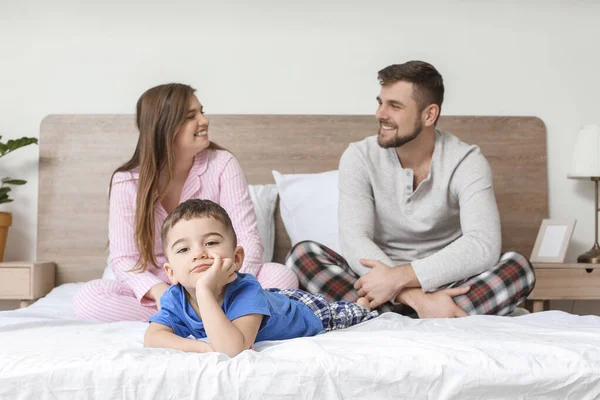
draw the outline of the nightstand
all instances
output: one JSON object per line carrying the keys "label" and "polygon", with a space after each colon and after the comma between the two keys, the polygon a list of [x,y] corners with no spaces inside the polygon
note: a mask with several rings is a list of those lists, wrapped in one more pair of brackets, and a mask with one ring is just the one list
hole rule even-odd
{"label": "nightstand", "polygon": [[534,268],[536,275],[536,283],[534,289],[526,300],[533,302],[533,312],[549,310],[549,300],[600,300],[600,264],[570,263],[534,263]]}
{"label": "nightstand", "polygon": [[0,265],[0,300],[20,300],[20,308],[26,307],[39,298],[44,296],[55,287],[55,271],[56,265],[52,262],[2,262]]}

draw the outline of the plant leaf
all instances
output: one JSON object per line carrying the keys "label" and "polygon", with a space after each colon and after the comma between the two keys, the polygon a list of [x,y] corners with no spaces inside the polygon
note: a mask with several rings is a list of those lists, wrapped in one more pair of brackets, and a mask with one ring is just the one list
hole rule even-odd
{"label": "plant leaf", "polygon": [[6,178],[3,178],[1,182],[4,183],[7,181],[12,180],[12,178],[8,177],[4,177]]}
{"label": "plant leaf", "polygon": [[21,147],[27,146],[31,144],[35,144],[39,143],[37,138],[23,137],[22,138],[15,140],[9,140],[6,144],[8,151],[13,151]]}
{"label": "plant leaf", "polygon": [[13,202],[13,199],[8,199],[8,198],[6,199],[0,198],[0,204],[5,203]]}
{"label": "plant leaf", "polygon": [[4,196],[5,195],[12,190],[11,189],[10,187],[3,187],[1,188],[0,189],[0,196]]}
{"label": "plant leaf", "polygon": [[27,181],[26,180],[14,179],[7,179],[9,180],[5,180],[1,181],[5,184],[18,185],[23,185],[27,183]]}
{"label": "plant leaf", "polygon": [[7,201],[5,200],[10,200],[8,194],[3,194],[1,195],[0,196],[0,202]]}

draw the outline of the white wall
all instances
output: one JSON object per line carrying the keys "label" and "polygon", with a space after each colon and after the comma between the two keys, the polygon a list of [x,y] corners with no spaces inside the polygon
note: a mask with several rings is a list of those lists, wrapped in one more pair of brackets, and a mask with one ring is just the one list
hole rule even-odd
{"label": "white wall", "polygon": [[[572,261],[593,243],[593,192],[591,183],[566,180],[576,133],[583,124],[600,123],[600,53],[598,49],[600,4],[592,0],[567,3],[556,0],[538,1],[422,1],[380,0],[369,5],[366,1],[224,1],[176,0],[162,6],[134,0],[119,5],[105,1],[89,4],[68,0],[22,0],[18,2],[2,1],[0,8],[0,134],[5,137],[38,136],[40,119],[50,113],[133,113],[136,100],[145,89],[160,83],[179,81],[195,85],[208,113],[261,113],[362,114],[375,112],[377,89],[376,72],[387,65],[418,58],[433,63],[443,74],[447,89],[444,114],[495,115],[535,115],[546,123],[548,134],[550,213],[553,218],[577,218],[578,222],[567,258]],[[1,208],[14,213],[5,260],[35,259],[38,147],[30,147],[0,160],[0,174],[28,179],[30,183],[13,191],[15,202]],[[598,305],[575,304],[574,312],[600,312]]]}

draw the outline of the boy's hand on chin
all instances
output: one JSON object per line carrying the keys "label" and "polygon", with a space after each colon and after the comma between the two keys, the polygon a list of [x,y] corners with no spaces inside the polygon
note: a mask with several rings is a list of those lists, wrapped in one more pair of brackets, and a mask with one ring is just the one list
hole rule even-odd
{"label": "boy's hand on chin", "polygon": [[204,291],[210,291],[217,297],[222,291],[223,287],[232,282],[236,279],[236,267],[231,258],[222,258],[217,255],[215,255],[213,265],[204,272],[200,274],[196,283],[196,289],[197,293]]}

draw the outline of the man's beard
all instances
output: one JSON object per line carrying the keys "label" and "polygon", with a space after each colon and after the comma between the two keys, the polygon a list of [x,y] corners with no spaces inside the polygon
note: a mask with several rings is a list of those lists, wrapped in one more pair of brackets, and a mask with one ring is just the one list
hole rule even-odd
{"label": "man's beard", "polygon": [[[386,141],[382,141],[381,128],[378,133],[378,143],[381,148],[397,148],[402,146],[405,144],[410,142],[418,137],[421,132],[423,127],[422,123],[419,119],[410,135],[406,136],[399,136],[396,132],[396,136]],[[397,132],[398,132],[398,128],[396,127]]]}

